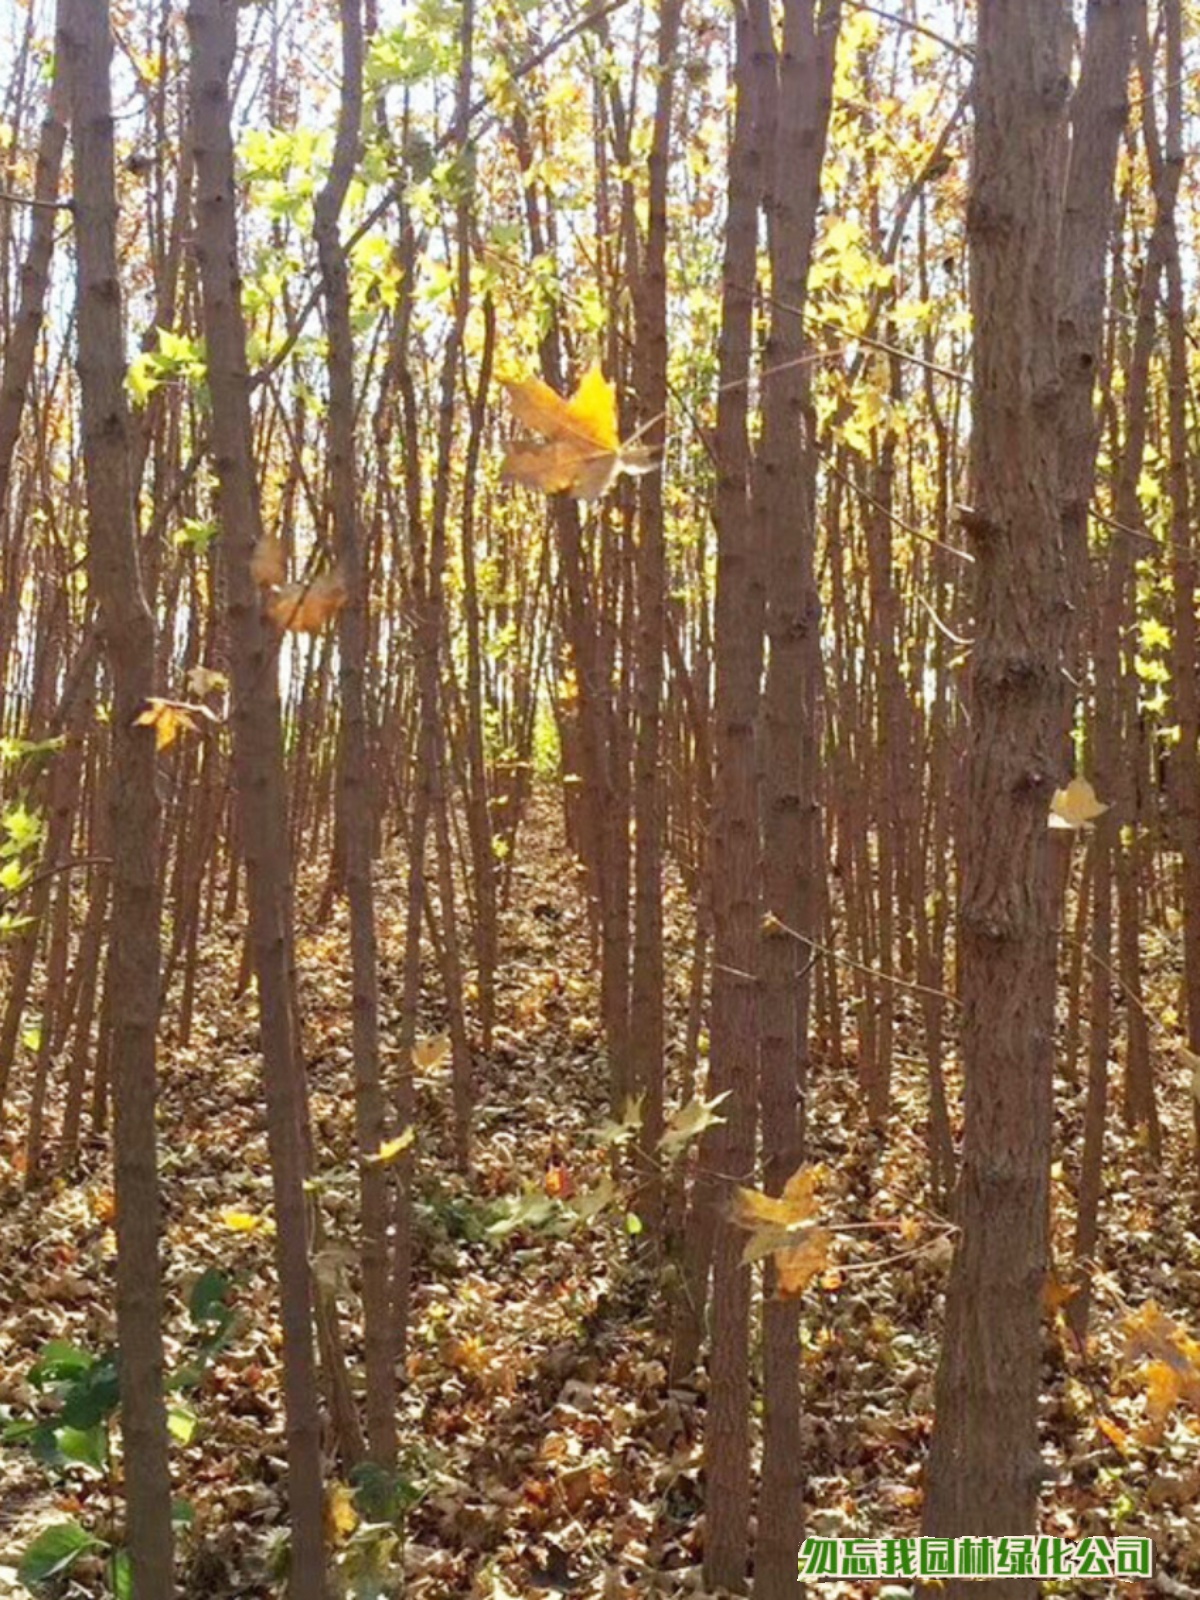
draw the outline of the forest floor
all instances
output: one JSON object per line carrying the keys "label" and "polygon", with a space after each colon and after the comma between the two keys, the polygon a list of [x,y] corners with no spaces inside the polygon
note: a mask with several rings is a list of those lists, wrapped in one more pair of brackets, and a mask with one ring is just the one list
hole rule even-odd
{"label": "forest floor", "polygon": [[[447,1064],[419,1075],[417,1140],[419,1236],[414,1321],[400,1420],[406,1474],[419,1496],[401,1549],[356,1523],[348,1494],[331,1484],[329,1512],[343,1579],[388,1559],[413,1600],[452,1597],[702,1595],[704,1387],[668,1388],[661,1291],[619,1198],[560,1237],[570,1196],[602,1194],[610,1157],[597,1134],[608,1109],[584,901],[566,856],[556,808],[541,805],[526,832],[503,931],[496,1048],[480,1064],[472,1178],[453,1169]],[[207,941],[196,1028],[186,1050],[166,1036],[160,1126],[168,1234],[169,1362],[188,1351],[188,1287],[214,1266],[233,1278],[238,1330],[193,1396],[195,1433],[172,1447],[176,1490],[193,1508],[180,1541],[186,1596],[265,1596],[281,1589],[272,1569],[283,1513],[277,1313],[272,1286],[270,1186],[252,996],[237,996],[238,930]],[[810,1122],[813,1159],[827,1166],[824,1218],[837,1237],[832,1263],[801,1301],[810,1532],[878,1537],[915,1533],[950,1242],[948,1226],[928,1210],[920,1030],[902,1001],[893,1139],[885,1143],[864,1128],[852,1064],[817,1057]],[[1115,1117],[1106,1154],[1103,1265],[1086,1355],[1067,1332],[1052,1286],[1045,1321],[1043,1530],[1049,1534],[1150,1533],[1156,1545],[1159,1578],[1120,1586],[1122,1596],[1200,1597],[1200,1395],[1181,1366],[1151,1349],[1126,1355],[1126,1320],[1151,1300],[1192,1334],[1200,1334],[1200,1247],[1187,1089],[1173,1063],[1163,1073],[1167,1157],[1160,1173]],[[21,1417],[40,1402],[26,1375],[46,1341],[62,1338],[96,1351],[113,1340],[113,1197],[102,1151],[91,1151],[78,1174],[29,1196],[21,1190],[20,1103],[0,1136],[0,1406]],[[303,926],[299,949],[313,1120],[333,1272],[343,1275],[342,1311],[354,1316],[353,1219],[353,1125],[344,926],[341,913],[323,927]],[[21,1449],[0,1449],[0,1597],[17,1593],[18,1554],[43,1525],[69,1514],[103,1529],[111,1513],[105,1475],[76,1467],[54,1480]],[[395,869],[380,885],[385,1037],[395,1061],[403,922],[403,872]],[[1057,1259],[1066,1260],[1082,1113],[1078,1094],[1063,1090],[1054,1183]],[[690,954],[683,894],[668,896],[671,1039],[681,1039]],[[101,1592],[103,1567],[80,1565],[67,1592]],[[432,1000],[419,1020],[422,1035],[436,1035],[444,1019]],[[829,1596],[880,1593],[871,1584],[825,1586]],[[348,1323],[349,1355],[357,1364],[357,1329]]]}

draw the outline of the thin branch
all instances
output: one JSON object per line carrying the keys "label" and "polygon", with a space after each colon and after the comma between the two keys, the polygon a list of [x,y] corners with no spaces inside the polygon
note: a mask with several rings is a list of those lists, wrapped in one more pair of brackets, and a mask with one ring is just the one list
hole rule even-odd
{"label": "thin branch", "polygon": [[943,990],[894,976],[868,964],[860,962],[840,951],[823,945],[810,937],[789,927],[771,914],[769,921],[773,931],[784,933],[822,955],[874,979],[914,992],[921,993],[944,1000],[961,1009],[962,1002],[955,996]]}
{"label": "thin branch", "polygon": [[0,190],[0,202],[10,205],[52,210],[74,211],[74,203],[70,198],[52,200],[19,194],[6,190]]}
{"label": "thin branch", "polygon": [[885,11],[870,4],[855,0],[850,9],[866,13],[927,38],[969,62],[974,62],[974,51],[968,46],[934,30],[914,20]]}
{"label": "thin branch", "polygon": [[933,608],[922,595],[916,593],[915,598],[924,609],[940,633],[952,643],[963,648],[970,648],[975,641],[956,635],[939,616]]}
{"label": "thin branch", "polygon": [[17,888],[0,895],[0,912],[38,884],[57,875],[85,867],[97,865],[104,866],[111,865],[112,858],[107,856],[89,855],[49,864],[34,873]]}
{"label": "thin branch", "polygon": [[948,543],[916,527],[894,513],[862,486],[845,473],[830,459],[826,457],[825,468],[854,493],[858,495],[903,532],[914,538],[947,552],[966,564],[974,564],[975,558],[971,553]]}

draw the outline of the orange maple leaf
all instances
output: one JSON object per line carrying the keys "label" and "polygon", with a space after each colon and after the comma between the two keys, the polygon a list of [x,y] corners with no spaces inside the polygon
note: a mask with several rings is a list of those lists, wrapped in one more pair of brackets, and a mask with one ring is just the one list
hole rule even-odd
{"label": "orange maple leaf", "polygon": [[537,377],[504,380],[516,419],[542,438],[516,440],[507,447],[502,467],[503,476],[550,494],[566,492],[583,501],[598,499],[621,472],[638,475],[655,469],[659,464],[653,449],[631,441],[623,445],[619,439],[615,390],[598,365],[593,365],[584,375],[574,394],[566,399]]}
{"label": "orange maple leaf", "polygon": [[278,589],[267,604],[268,614],[278,627],[287,631],[313,633],[319,631],[330,618],[345,605],[347,598],[345,583],[338,569],[318,576],[306,584],[290,584]]}

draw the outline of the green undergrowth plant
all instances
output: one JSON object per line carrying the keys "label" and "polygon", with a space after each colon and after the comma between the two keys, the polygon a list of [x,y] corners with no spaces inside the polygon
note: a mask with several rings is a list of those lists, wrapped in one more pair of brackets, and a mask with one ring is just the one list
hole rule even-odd
{"label": "green undergrowth plant", "polygon": [[[20,1582],[35,1595],[89,1558],[103,1560],[108,1591],[119,1600],[130,1600],[133,1574],[119,1531],[119,1351],[115,1345],[92,1351],[61,1339],[46,1344],[26,1376],[39,1397],[31,1415],[13,1416],[0,1407],[0,1444],[27,1451],[59,1488],[73,1490],[81,1509],[91,1513],[98,1500],[89,1490],[96,1484],[106,1489],[106,1504],[85,1522],[72,1516],[45,1526],[23,1552],[17,1569]],[[199,1387],[212,1364],[237,1335],[241,1321],[232,1303],[233,1280],[212,1266],[194,1283],[186,1300],[191,1332],[184,1360],[167,1378],[167,1423],[171,1438],[184,1447],[192,1441],[200,1418],[187,1397]],[[193,1522],[193,1507],[184,1499],[173,1503],[173,1519],[184,1530]]]}

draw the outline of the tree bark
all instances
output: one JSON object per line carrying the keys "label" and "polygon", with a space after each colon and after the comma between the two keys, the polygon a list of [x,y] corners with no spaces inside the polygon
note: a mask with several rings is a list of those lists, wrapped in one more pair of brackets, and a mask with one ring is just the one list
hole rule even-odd
{"label": "tree bark", "polygon": [[263,526],[252,449],[252,423],[238,260],[236,200],[229,80],[236,48],[237,9],[234,0],[193,0],[187,15],[191,41],[190,92],[197,181],[196,253],[199,265],[212,406],[211,439],[217,480],[232,685],[233,764],[247,883],[251,943],[258,990],[276,1226],[276,1259],[280,1282],[291,1543],[289,1591],[294,1600],[323,1600],[326,1593],[320,1441],[304,1184],[304,1081],[294,1028],[295,1005],[292,957],[290,864],[277,670],[278,640],[262,610],[251,567]]}
{"label": "tree bark", "polygon": [[[632,1085],[643,1098],[642,1181],[637,1206],[654,1240],[660,1239],[663,1216],[663,1192],[656,1147],[663,1130],[665,1060],[663,924],[663,881],[664,793],[661,759],[667,577],[662,476],[656,472],[641,478],[638,505],[637,567],[636,725],[633,780],[635,825],[633,933],[629,1044]],[[662,416],[667,407],[667,208],[676,53],[682,9],[681,0],[664,0],[659,12],[656,95],[649,165],[648,219],[644,250],[635,276],[636,369],[643,423]],[[663,441],[662,420],[647,434],[651,443]]]}
{"label": "tree bark", "polygon": [[156,784],[156,742],[153,728],[136,725],[140,709],[154,687],[154,621],[142,586],[132,474],[131,433],[125,389],[125,345],[117,250],[117,206],[114,167],[110,16],[105,0],[65,0],[60,44],[70,90],[73,131],[78,353],[89,524],[88,572],[99,607],[113,690],[110,814],[112,908],[109,969],[112,1052],[117,1258],[117,1317],[127,1538],[135,1600],[164,1600],[174,1592],[170,1478],[164,1390],[160,1240],[161,1216],[156,1146],[156,1042],[160,1003],[160,809]]}
{"label": "tree bark", "polygon": [[709,1095],[728,1094],[720,1113],[727,1119],[702,1140],[688,1239],[688,1305],[676,1342],[674,1361],[681,1366],[699,1348],[708,1266],[712,1261],[712,1340],[705,1452],[707,1499],[704,1565],[707,1586],[744,1591],[748,1558],[750,1499],[749,1380],[750,1272],[741,1264],[742,1236],[723,1213],[731,1182],[752,1182],[757,1118],[758,1044],[759,841],[756,778],[756,732],[763,653],[763,580],[751,510],[746,384],[750,369],[757,226],[764,177],[762,128],[774,87],[767,77],[769,42],[763,39],[765,5],[737,14],[736,116],[729,182],[729,214],[726,227],[716,437],[717,478],[715,516],[717,531],[714,827],[711,864],[714,938]]}
{"label": "tree bark", "polygon": [[379,998],[369,740],[366,706],[367,641],[366,581],[355,443],[354,357],[348,268],[338,225],[358,154],[363,104],[363,30],[360,0],[341,0],[342,86],[334,155],[328,179],[315,204],[315,229],[326,309],[329,385],[329,485],[335,550],[348,596],[340,617],[338,804],[345,884],[349,901],[356,1131],[359,1157],[362,1238],[361,1253],[367,1436],[371,1457],[381,1466],[392,1464],[396,1449],[395,1398],[388,1263],[388,1190],[386,1170],[373,1158],[384,1138],[385,1116],[379,1052]]}
{"label": "tree bark", "polygon": [[[765,195],[773,306],[763,357],[763,433],[754,466],[753,503],[767,576],[766,635],[769,647],[763,709],[762,851],[764,915],[760,954],[760,1088],[765,1189],[778,1194],[804,1157],[804,1097],[807,1091],[810,951],[795,935],[813,933],[816,899],[812,888],[818,815],[816,779],[820,606],[816,577],[816,468],[809,371],[801,362],[809,344],[802,317],[814,240],[838,31],[839,0],[786,0],[777,62],[778,92],[775,137]],[[801,1453],[799,1307],[773,1298],[774,1274],[769,1262],[764,1274],[763,1345],[763,1456],[754,1580],[755,1600],[782,1600],[796,1591],[796,1556],[802,1534],[804,1469]],[[760,29],[770,39],[770,19]]]}
{"label": "tree bark", "polygon": [[[1034,1531],[1041,1469],[1037,1429],[1042,1284],[1047,1266],[1049,1174],[1052,1126],[1053,924],[1047,845],[1049,804],[1061,775],[1064,716],[1060,684],[1068,607],[1057,486],[1056,258],[1068,91],[1069,14],[1060,0],[980,0],[975,84],[975,148],[968,219],[975,333],[972,456],[975,505],[963,517],[975,544],[975,615],[960,917],[960,980],[966,1123],[957,1210],[961,1232],[949,1283],[923,1525],[934,1536],[1023,1534]],[[1034,1594],[1033,1579],[947,1584],[942,1596]]]}

